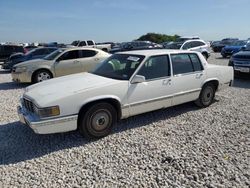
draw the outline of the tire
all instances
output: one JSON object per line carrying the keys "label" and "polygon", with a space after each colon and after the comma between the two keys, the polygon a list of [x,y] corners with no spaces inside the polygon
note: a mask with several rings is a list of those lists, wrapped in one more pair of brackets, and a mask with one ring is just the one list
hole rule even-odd
{"label": "tire", "polygon": [[34,83],[36,83],[51,79],[52,78],[53,78],[52,74],[47,70],[41,70],[37,71],[34,75],[34,80],[33,78]]}
{"label": "tire", "polygon": [[202,53],[202,54],[207,61],[208,58],[208,54],[206,53]]}
{"label": "tire", "polygon": [[200,107],[204,107],[203,108],[207,107],[211,105],[214,99],[215,95],[215,86],[213,84],[209,83],[207,84],[205,84],[202,89],[198,99],[195,102],[196,105]]}
{"label": "tire", "polygon": [[114,125],[117,121],[117,113],[115,109],[111,104],[104,102],[100,103],[98,103],[93,105],[79,115],[79,120],[78,125],[80,133],[85,137],[89,139],[94,138],[101,138],[107,136],[111,132]]}

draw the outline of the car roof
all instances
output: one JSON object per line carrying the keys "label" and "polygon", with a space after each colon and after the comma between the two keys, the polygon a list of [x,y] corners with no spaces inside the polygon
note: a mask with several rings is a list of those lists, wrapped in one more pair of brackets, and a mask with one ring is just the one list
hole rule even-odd
{"label": "car roof", "polygon": [[69,48],[60,48],[63,49],[66,51],[77,50],[89,50],[102,51],[102,50],[96,48],[84,47],[71,47]]}
{"label": "car roof", "polygon": [[194,51],[181,50],[177,50],[161,49],[153,49],[149,50],[137,50],[133,51],[119,52],[115,54],[122,54],[137,55],[149,56],[160,55],[168,54],[173,53],[171,54],[176,53],[198,53]]}

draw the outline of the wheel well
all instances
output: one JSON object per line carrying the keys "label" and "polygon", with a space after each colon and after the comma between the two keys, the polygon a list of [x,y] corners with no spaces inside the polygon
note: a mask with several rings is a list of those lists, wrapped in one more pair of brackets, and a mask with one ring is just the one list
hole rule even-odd
{"label": "wheel well", "polygon": [[206,56],[207,58],[208,56],[208,52],[204,51],[201,53]]}
{"label": "wheel well", "polygon": [[215,80],[210,80],[212,81],[209,81],[205,83],[204,84],[203,86],[207,84],[211,84],[214,85],[215,89],[215,92],[217,90],[219,85],[219,81]]}
{"label": "wheel well", "polygon": [[88,103],[83,105],[80,110],[78,114],[78,118],[77,125],[79,125],[79,120],[81,119],[80,116],[86,112],[89,108],[95,104],[99,103],[104,102],[111,104],[116,110],[117,114],[117,119],[120,120],[121,118],[121,107],[120,102],[115,99],[109,98],[105,98],[107,99],[102,99],[94,101]]}
{"label": "wheel well", "polygon": [[51,74],[52,78],[53,76],[52,72],[48,69],[45,68],[39,69],[33,72],[32,75],[31,80],[33,84],[35,82],[34,78],[35,80],[35,76],[37,72],[43,70],[47,71]]}

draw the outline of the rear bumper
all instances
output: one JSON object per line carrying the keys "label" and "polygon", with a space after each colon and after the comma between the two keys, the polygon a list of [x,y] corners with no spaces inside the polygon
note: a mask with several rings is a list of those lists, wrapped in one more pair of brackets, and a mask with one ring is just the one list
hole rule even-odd
{"label": "rear bumper", "polygon": [[45,134],[58,133],[72,131],[77,129],[77,120],[78,116],[77,115],[73,115],[64,117],[60,117],[46,120],[43,120],[39,119],[32,114],[28,112],[23,108],[20,105],[17,109],[18,115],[21,123],[28,125],[35,133],[40,134]]}

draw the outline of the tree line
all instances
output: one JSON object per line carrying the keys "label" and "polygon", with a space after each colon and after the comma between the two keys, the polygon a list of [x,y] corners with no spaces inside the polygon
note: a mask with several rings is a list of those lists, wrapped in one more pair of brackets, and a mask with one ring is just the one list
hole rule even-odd
{"label": "tree line", "polygon": [[148,33],[144,35],[143,35],[137,39],[135,40],[144,41],[149,41],[157,43],[161,43],[165,42],[176,41],[176,39],[180,37],[179,35],[172,35],[174,36],[164,34],[152,33]]}

